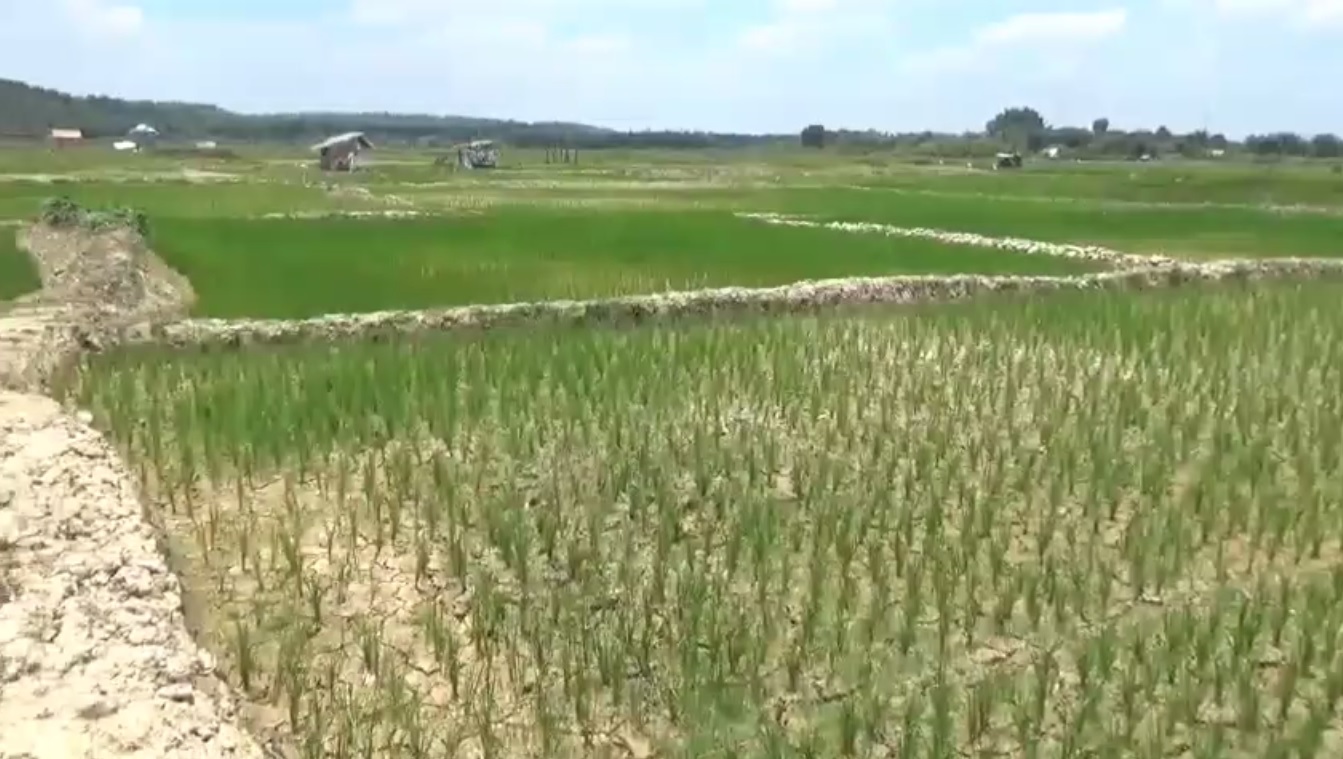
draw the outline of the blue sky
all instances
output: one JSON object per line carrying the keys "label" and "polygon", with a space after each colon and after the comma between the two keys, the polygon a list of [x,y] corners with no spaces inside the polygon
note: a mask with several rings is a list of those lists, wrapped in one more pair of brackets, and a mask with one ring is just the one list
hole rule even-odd
{"label": "blue sky", "polygon": [[73,92],[209,102],[244,111],[379,110],[582,121],[617,127],[794,132],[807,123],[897,131],[975,129],[1006,105],[1032,105],[1053,122],[1085,125],[1100,115],[1123,127],[1207,128],[1235,136],[1271,130],[1343,132],[1343,100],[1333,84],[1343,67],[1343,0],[723,0],[0,0],[0,74]]}

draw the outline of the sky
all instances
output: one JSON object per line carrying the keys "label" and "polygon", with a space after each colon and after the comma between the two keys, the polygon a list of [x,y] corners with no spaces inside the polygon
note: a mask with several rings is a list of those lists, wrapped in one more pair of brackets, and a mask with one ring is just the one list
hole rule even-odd
{"label": "sky", "polygon": [[1343,100],[1336,84],[1343,69],[1343,0],[519,0],[0,0],[0,76],[81,94],[207,102],[246,112],[321,110],[408,112],[582,122],[623,129],[682,129],[794,133],[807,124],[885,131],[975,131],[1003,107],[1026,104],[1041,111],[1049,123],[1086,126],[1104,116],[1117,128],[1207,129],[1234,137],[1271,131],[1343,132]]}

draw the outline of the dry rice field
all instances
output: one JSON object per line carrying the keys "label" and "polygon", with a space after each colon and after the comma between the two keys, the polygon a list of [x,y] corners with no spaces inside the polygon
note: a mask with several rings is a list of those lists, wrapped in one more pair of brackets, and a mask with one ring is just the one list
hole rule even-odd
{"label": "dry rice field", "polygon": [[1343,753],[1343,561],[1343,322],[1336,283],[1194,286],[1173,292],[1056,294],[874,312],[591,329],[540,328],[239,350],[142,347],[89,357],[65,389],[122,448],[189,591],[188,619],[246,700],[248,724],[292,757],[1329,757]]}

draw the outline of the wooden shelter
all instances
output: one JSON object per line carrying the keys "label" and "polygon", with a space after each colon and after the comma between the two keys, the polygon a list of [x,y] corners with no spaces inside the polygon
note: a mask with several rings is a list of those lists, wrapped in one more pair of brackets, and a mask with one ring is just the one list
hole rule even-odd
{"label": "wooden shelter", "polygon": [[357,157],[360,152],[374,147],[363,132],[350,132],[331,137],[313,146],[312,151],[319,153],[319,167],[325,171],[353,171],[356,165]]}
{"label": "wooden shelter", "polygon": [[68,147],[82,143],[85,137],[80,129],[58,128],[52,128],[50,132],[50,138],[54,147],[59,148],[63,148]]}

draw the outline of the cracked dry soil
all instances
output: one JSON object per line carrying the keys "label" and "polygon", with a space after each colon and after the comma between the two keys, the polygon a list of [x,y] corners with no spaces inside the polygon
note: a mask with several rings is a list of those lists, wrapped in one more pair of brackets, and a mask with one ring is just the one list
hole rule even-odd
{"label": "cracked dry soil", "polygon": [[191,291],[134,239],[121,231],[100,234],[35,227],[25,235],[24,242],[39,264],[45,289],[0,312],[0,759],[263,758],[258,744],[237,725],[235,701],[214,673],[214,660],[191,639],[183,619],[180,582],[168,567],[142,511],[136,486],[110,443],[90,426],[88,414],[69,412],[40,390],[53,370],[81,349],[81,337],[98,324],[129,322],[168,315],[189,303]]}

